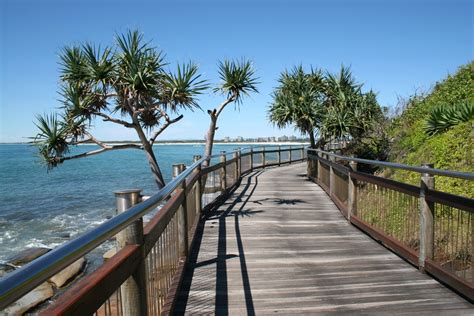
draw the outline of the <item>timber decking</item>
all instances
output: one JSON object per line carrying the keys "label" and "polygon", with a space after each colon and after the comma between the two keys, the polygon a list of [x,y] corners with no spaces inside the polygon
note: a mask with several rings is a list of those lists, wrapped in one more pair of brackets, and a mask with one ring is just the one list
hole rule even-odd
{"label": "timber decking", "polygon": [[323,190],[306,178],[306,164],[299,164],[256,171],[243,178],[240,185],[223,204],[209,213],[205,221],[198,229],[195,245],[190,255],[190,266],[185,275],[175,311],[176,314],[270,314],[309,314],[334,312],[345,313],[420,313],[449,315],[474,314],[473,305],[428,276],[423,274],[356,228],[349,224]]}

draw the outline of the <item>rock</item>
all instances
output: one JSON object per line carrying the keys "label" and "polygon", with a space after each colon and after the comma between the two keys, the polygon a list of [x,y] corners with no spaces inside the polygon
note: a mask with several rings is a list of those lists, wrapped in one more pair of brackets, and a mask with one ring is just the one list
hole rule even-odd
{"label": "rock", "polygon": [[58,236],[61,238],[70,238],[70,233],[63,233]]}
{"label": "rock", "polygon": [[43,255],[51,250],[50,248],[38,247],[34,248],[29,248],[22,251],[17,254],[9,259],[6,263],[10,265],[17,266],[21,266],[26,264]]}
{"label": "rock", "polygon": [[0,312],[0,316],[13,315],[21,315],[33,307],[45,301],[53,296],[53,289],[51,285],[47,282],[45,282],[9,306],[5,309]]}
{"label": "rock", "polygon": [[0,277],[1,277],[8,273],[9,272],[13,271],[14,269],[14,267],[10,265],[6,264],[0,264]]}
{"label": "rock", "polygon": [[115,247],[113,248],[112,248],[107,251],[103,254],[103,258],[105,261],[109,259],[117,253],[117,249]]}
{"label": "rock", "polygon": [[69,280],[75,277],[78,273],[82,271],[83,268],[86,261],[84,257],[83,257],[78,260],[64,269],[60,272],[55,275],[48,280],[50,283],[54,284],[56,288],[59,288],[66,284]]}

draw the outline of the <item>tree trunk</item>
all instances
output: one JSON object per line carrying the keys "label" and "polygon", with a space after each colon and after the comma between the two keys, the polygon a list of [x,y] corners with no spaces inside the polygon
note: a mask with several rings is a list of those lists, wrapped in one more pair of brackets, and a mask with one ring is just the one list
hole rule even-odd
{"label": "tree trunk", "polygon": [[311,148],[314,148],[312,149],[316,148],[316,146],[314,134],[313,130],[310,130],[309,133],[310,140],[310,144]]}
{"label": "tree trunk", "polygon": [[[211,112],[210,117],[211,117],[211,121],[207,135],[205,150],[205,157],[212,155],[213,144],[215,135],[216,125],[217,121],[217,117],[215,117]],[[209,165],[210,161],[205,159],[204,163],[204,167],[210,166]]]}
{"label": "tree trunk", "polygon": [[143,131],[139,125],[138,120],[135,124],[135,129],[137,133],[142,144],[144,150],[151,169],[152,174],[157,185],[158,189],[162,189],[166,185],[164,180],[160,169],[154,153],[152,147],[148,141]]}

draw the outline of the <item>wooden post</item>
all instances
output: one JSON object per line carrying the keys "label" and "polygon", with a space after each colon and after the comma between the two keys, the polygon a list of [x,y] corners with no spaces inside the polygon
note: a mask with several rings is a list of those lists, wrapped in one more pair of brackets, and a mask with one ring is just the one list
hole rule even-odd
{"label": "wooden post", "polygon": [[[434,190],[435,186],[435,181],[434,176],[427,173],[421,174],[420,189],[420,195],[419,200],[420,210],[419,214],[420,218],[420,238],[419,261],[419,267],[420,271],[424,272],[425,260],[428,259],[433,259],[434,245],[434,203],[427,200],[425,195],[427,189]],[[421,166],[427,168],[433,168],[435,165],[426,163]]]}
{"label": "wooden post", "polygon": [[225,191],[227,189],[226,176],[226,156],[225,151],[222,151],[221,154],[220,158],[220,162],[224,164],[223,165],[221,175],[221,186],[222,191]]}
{"label": "wooden post", "polygon": [[[202,198],[201,183],[202,179],[201,172],[201,164],[199,164],[196,169],[196,172],[198,172],[199,176],[196,182],[194,191],[195,197],[196,211],[196,213],[199,217],[199,215],[202,211]],[[198,160],[202,158],[197,159]]]}
{"label": "wooden post", "polygon": [[348,218],[350,222],[351,215],[352,216],[356,216],[357,214],[357,187],[356,179],[355,179],[351,177],[351,172],[353,171],[357,171],[357,162],[353,161],[350,161],[349,165],[350,169],[348,175]]}
{"label": "wooden post", "polygon": [[180,189],[184,192],[184,195],[182,203],[179,207],[177,211],[178,221],[178,253],[180,258],[184,257],[188,258],[188,224],[186,198],[186,182],[184,179],[181,183]]}
{"label": "wooden post", "polygon": [[202,157],[201,155],[194,155],[193,158],[193,162],[195,162],[199,161]]}
{"label": "wooden post", "polygon": [[304,146],[302,146],[301,149],[301,157],[300,157],[302,161],[304,158]]}
{"label": "wooden post", "polygon": [[241,177],[242,173],[242,150],[239,146],[238,153],[238,167],[239,173],[238,171],[239,178]]}
{"label": "wooden post", "polygon": [[278,146],[277,150],[278,148],[277,156],[278,162],[278,166],[282,165],[281,164],[281,145],[278,145]]}
{"label": "wooden post", "polygon": [[[146,273],[145,260],[142,259],[137,268],[127,280],[122,284],[120,288],[122,300],[122,307],[124,315],[147,315]],[[143,245],[144,240],[143,233],[143,220],[140,218],[116,235],[117,246],[121,248],[131,244]],[[141,189],[133,189],[114,192],[116,198],[117,214],[123,213],[141,201]]]}
{"label": "wooden post", "polygon": [[289,162],[291,165],[292,157],[292,145],[289,145]]}
{"label": "wooden post", "polygon": [[263,168],[264,168],[266,164],[265,163],[265,157],[266,159],[265,154],[265,146],[262,146],[262,154],[261,152],[262,160],[262,164]]}
{"label": "wooden post", "polygon": [[251,147],[250,150],[250,171],[253,171],[253,147]]}
{"label": "wooden post", "polygon": [[[330,197],[332,197],[334,192],[335,184],[335,176],[334,171],[332,165],[333,164],[330,164],[330,169],[329,186],[329,192]],[[335,157],[331,155],[329,158],[330,162],[333,163],[335,163]]]}
{"label": "wooden post", "polygon": [[321,155],[318,151],[316,155],[317,157],[317,171],[316,178],[318,183],[321,183],[321,175],[320,177],[321,171],[321,163],[319,159],[321,156]]}
{"label": "wooden post", "polygon": [[238,181],[239,175],[239,169],[238,162],[239,158],[238,151],[236,151],[233,153],[233,157],[235,160],[235,167],[234,174],[235,180],[234,184],[235,183]]}

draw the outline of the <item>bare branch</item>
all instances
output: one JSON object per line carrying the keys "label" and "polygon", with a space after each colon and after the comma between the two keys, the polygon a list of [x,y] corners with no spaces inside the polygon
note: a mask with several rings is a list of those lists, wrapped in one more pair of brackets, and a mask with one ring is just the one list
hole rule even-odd
{"label": "bare branch", "polygon": [[219,107],[217,111],[215,110],[213,111],[216,119],[218,117],[225,107],[225,106],[234,101],[235,101],[236,97],[236,94],[233,94],[233,95],[222,103]]}
{"label": "bare branch", "polygon": [[98,116],[102,117],[104,121],[109,121],[118,124],[122,125],[128,128],[134,128],[133,124],[126,121],[120,119],[114,118],[101,112],[92,112],[92,114]]}
{"label": "bare branch", "polygon": [[109,146],[99,149],[71,156],[61,157],[56,158],[60,162],[64,162],[62,161],[87,157],[99,154],[108,151],[127,149],[138,149],[142,150],[143,149],[141,145],[135,144],[121,144],[123,145],[119,145]]}
{"label": "bare branch", "polygon": [[156,131],[150,139],[149,141],[151,146],[153,145],[157,137],[169,126],[177,122],[183,118],[183,115],[181,115],[175,118],[170,120],[168,116],[166,114],[167,119],[165,123],[162,125],[160,129]]}

